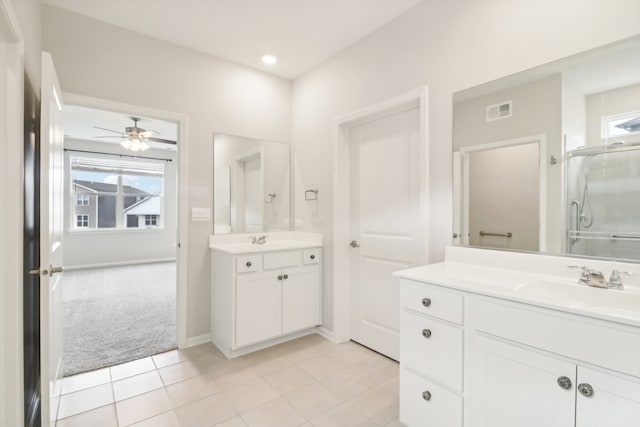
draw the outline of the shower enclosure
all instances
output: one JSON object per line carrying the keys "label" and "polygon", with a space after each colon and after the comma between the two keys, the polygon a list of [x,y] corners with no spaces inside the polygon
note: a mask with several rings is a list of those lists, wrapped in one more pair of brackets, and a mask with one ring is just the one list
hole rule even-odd
{"label": "shower enclosure", "polygon": [[640,259],[640,146],[627,146],[620,144],[611,144],[605,147],[597,147],[574,150],[567,153],[566,162],[566,206],[567,217],[566,252],[577,255],[625,259]]}

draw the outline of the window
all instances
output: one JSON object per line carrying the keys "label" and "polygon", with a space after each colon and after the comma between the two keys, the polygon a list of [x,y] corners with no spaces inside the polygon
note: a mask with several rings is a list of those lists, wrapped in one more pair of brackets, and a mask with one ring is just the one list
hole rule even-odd
{"label": "window", "polygon": [[89,206],[90,202],[90,195],[85,193],[79,193],[81,194],[76,194],[76,205],[79,206]]}
{"label": "window", "polygon": [[158,215],[145,215],[145,225],[148,226],[157,226],[158,224]]}
{"label": "window", "polygon": [[79,228],[85,228],[89,227],[89,215],[86,214],[76,215],[76,227]]}
{"label": "window", "polygon": [[[85,155],[80,156],[72,155],[70,159],[71,194],[76,203],[72,213],[74,219],[75,229],[89,230],[112,229],[136,229],[149,227],[162,228],[163,222],[164,161],[147,160],[125,160],[102,155],[89,156]],[[88,215],[94,215],[93,221],[89,224]],[[79,218],[84,215],[88,217],[86,223]],[[149,216],[150,224],[146,224]]]}
{"label": "window", "polygon": [[601,137],[604,139],[632,135],[640,133],[640,111],[633,111],[602,117],[601,132]]}

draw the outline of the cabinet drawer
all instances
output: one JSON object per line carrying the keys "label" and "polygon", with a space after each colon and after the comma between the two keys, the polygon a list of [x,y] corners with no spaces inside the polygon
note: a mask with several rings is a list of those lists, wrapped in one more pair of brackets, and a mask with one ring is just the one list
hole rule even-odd
{"label": "cabinet drawer", "polygon": [[321,251],[318,247],[317,249],[311,249],[303,250],[303,254],[302,263],[305,264],[316,264],[320,262],[321,255]]}
{"label": "cabinet drawer", "polygon": [[463,324],[463,296],[429,285],[407,280],[401,280],[400,300],[401,306],[413,310],[432,316],[453,322],[459,324]]}
{"label": "cabinet drawer", "polygon": [[261,255],[255,254],[251,255],[238,256],[236,259],[236,269],[237,273],[242,273],[258,271],[262,270],[262,259]]}
{"label": "cabinet drawer", "polygon": [[402,310],[401,315],[400,360],[410,368],[440,382],[458,390],[462,390],[463,356],[463,332],[460,328],[446,324],[436,320]]}
{"label": "cabinet drawer", "polygon": [[264,268],[265,270],[301,265],[301,251],[297,250],[298,251],[285,251],[265,253],[263,258]]}
{"label": "cabinet drawer", "polygon": [[400,421],[410,427],[428,426],[441,427],[462,427],[462,397],[431,382],[401,366],[400,373]]}

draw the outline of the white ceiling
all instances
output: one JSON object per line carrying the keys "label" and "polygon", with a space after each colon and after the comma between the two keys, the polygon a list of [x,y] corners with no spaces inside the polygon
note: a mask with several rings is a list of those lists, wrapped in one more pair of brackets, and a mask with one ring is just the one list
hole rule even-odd
{"label": "white ceiling", "polygon": [[[382,26],[423,0],[134,0],[42,0],[42,2],[160,39],[207,54],[262,70],[289,79],[294,79]],[[262,65],[261,58],[266,52],[278,56],[278,63],[272,66]]]}
{"label": "white ceiling", "polygon": [[[116,133],[94,128],[98,127],[124,133],[126,127],[134,126],[131,115],[71,105],[66,105],[63,114],[65,138],[112,144],[118,144],[124,140]],[[150,118],[140,117],[138,127],[148,130],[153,130],[157,132],[153,136],[159,138],[177,141],[177,123],[169,122]],[[175,145],[153,142],[148,142],[149,147],[176,151]],[[111,138],[93,138],[97,136],[111,136]]]}

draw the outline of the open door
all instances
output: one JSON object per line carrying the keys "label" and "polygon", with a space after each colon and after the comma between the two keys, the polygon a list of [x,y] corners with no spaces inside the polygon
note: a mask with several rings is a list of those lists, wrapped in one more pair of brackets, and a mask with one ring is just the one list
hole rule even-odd
{"label": "open door", "polygon": [[42,425],[48,425],[50,421],[55,421],[61,388],[62,371],[62,272],[63,250],[62,240],[63,232],[64,158],[63,145],[64,141],[61,92],[51,55],[43,51],[42,60],[41,112],[40,211],[40,297],[41,391]]}

